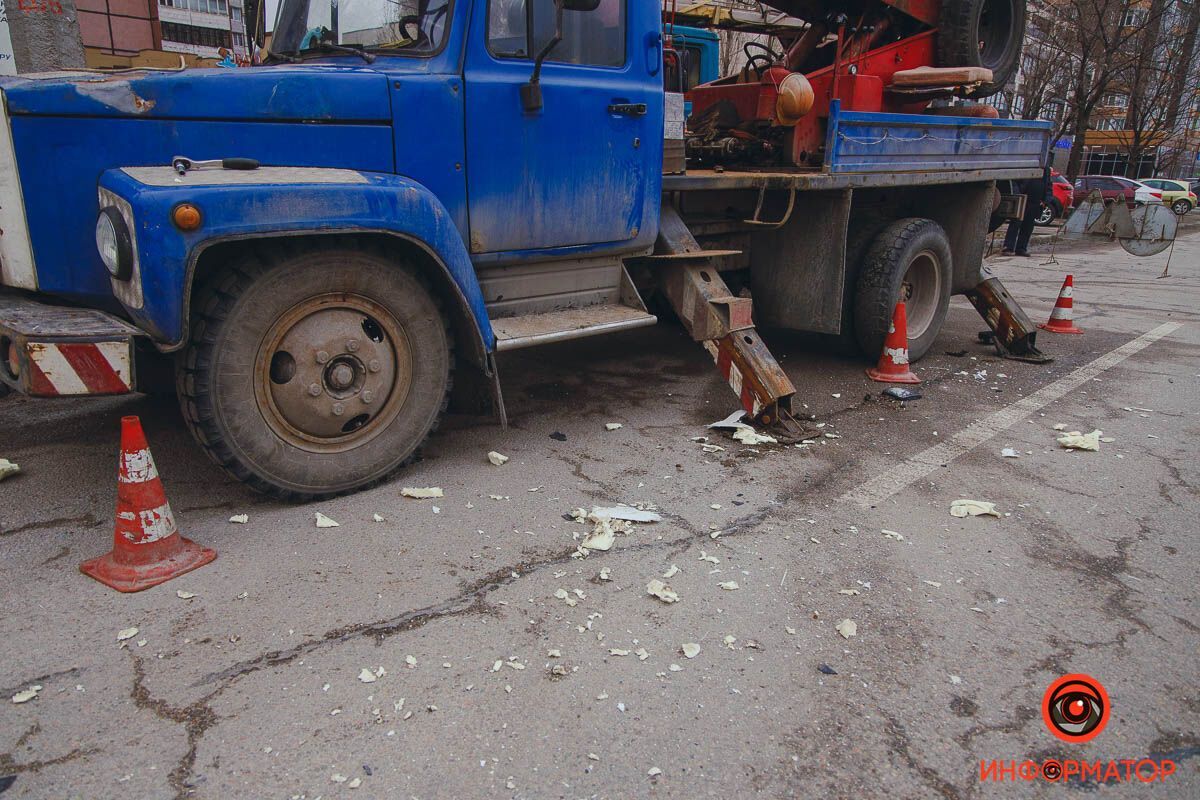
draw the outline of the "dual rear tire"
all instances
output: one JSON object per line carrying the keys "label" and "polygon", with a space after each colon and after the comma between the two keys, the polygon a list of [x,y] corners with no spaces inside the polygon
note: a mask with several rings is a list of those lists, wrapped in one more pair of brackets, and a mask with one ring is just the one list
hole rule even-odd
{"label": "dual rear tire", "polygon": [[952,260],[949,239],[940,225],[932,219],[906,218],[891,222],[874,238],[860,265],[852,308],[853,330],[858,346],[867,358],[877,359],[891,325],[896,304],[902,300],[906,306],[909,360],[917,361],[931,348],[945,320],[948,310],[952,277]]}

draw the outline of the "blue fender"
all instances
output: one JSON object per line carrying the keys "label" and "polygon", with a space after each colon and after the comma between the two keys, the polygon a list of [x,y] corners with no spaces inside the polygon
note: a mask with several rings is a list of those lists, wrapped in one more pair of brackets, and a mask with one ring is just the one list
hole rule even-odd
{"label": "blue fender", "polygon": [[[422,185],[401,176],[339,169],[268,167],[247,171],[197,169],[179,177],[170,167],[130,167],[105,171],[99,181],[102,207],[107,192],[129,205],[125,212],[132,220],[138,264],[132,287],[113,280],[114,292],[134,322],[151,336],[160,350],[171,351],[183,346],[187,329],[188,300],[196,263],[205,249],[220,242],[285,236],[343,233],[380,233],[403,238],[423,248],[444,271],[461,296],[457,299],[471,313],[483,352],[492,352],[495,341],[476,274],[455,222],[437,197]],[[183,201],[199,207],[203,224],[193,232],[180,231],[171,220],[171,210]]]}

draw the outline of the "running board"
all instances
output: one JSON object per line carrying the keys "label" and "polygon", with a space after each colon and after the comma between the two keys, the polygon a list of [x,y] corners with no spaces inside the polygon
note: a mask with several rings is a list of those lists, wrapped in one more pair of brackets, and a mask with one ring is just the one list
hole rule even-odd
{"label": "running board", "polygon": [[658,317],[643,310],[619,304],[603,304],[585,307],[507,317],[491,320],[496,339],[496,351],[504,351],[655,325]]}

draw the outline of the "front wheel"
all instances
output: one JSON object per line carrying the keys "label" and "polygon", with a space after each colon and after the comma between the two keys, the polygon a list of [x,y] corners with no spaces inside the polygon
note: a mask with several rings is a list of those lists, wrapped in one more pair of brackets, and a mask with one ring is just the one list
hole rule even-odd
{"label": "front wheel", "polygon": [[906,218],[892,223],[875,238],[864,259],[857,283],[854,307],[854,328],[859,345],[865,355],[873,359],[881,352],[898,300],[906,303],[909,360],[916,361],[928,351],[939,333],[948,311],[952,271],[951,251],[947,235],[936,221],[920,218]]}
{"label": "front wheel", "polygon": [[190,340],[177,365],[177,382],[183,415],[198,442],[228,473],[259,491],[289,500],[315,499],[357,490],[382,480],[407,462],[442,417],[451,383],[452,340],[438,302],[415,269],[381,250],[321,245],[313,250],[258,253],[231,264],[197,292]]}
{"label": "front wheel", "polygon": [[1190,202],[1185,199],[1178,199],[1172,205],[1172,209],[1177,216],[1182,216],[1188,213],[1192,207]]}

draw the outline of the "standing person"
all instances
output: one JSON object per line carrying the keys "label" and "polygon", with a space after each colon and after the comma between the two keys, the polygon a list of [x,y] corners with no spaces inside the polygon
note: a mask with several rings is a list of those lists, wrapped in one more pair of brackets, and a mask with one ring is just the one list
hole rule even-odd
{"label": "standing person", "polygon": [[1043,204],[1049,201],[1048,195],[1052,190],[1050,176],[1050,168],[1046,166],[1040,178],[1025,179],[1020,184],[1020,189],[1026,198],[1025,213],[1021,220],[1012,220],[1006,232],[1002,255],[1015,255],[1025,257],[1029,257],[1028,247],[1034,226],[1034,222]]}

